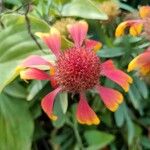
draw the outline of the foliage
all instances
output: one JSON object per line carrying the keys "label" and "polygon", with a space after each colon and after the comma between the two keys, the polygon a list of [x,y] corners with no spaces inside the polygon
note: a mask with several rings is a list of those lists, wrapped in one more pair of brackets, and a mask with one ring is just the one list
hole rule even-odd
{"label": "foliage", "polygon": [[[18,74],[15,69],[18,64],[29,55],[34,54],[42,55],[44,57],[52,60],[54,59],[53,54],[49,54],[47,47],[43,45],[41,41],[35,37],[34,33],[38,31],[43,32],[48,32],[50,28],[54,23],[62,18],[71,17],[75,19],[86,19],[90,27],[89,36],[103,43],[103,48],[97,54],[102,57],[100,58],[105,60],[110,58],[113,59],[118,68],[122,69],[126,72],[128,64],[132,59],[134,57],[145,50],[150,44],[147,40],[142,37],[134,37],[127,35],[120,38],[115,38],[114,34],[117,24],[122,21],[124,13],[134,12],[138,5],[148,4],[148,0],[140,1],[127,1],[126,3],[123,1],[118,2],[122,13],[114,19],[109,20],[107,15],[103,11],[99,9],[99,5],[105,0],[85,0],[81,1],[77,0],[37,0],[33,1],[15,0],[3,0],[3,6],[0,17],[0,73],[0,132],[0,150],[31,150],[29,149],[38,150],[59,149],[63,150],[72,149],[78,150],[79,149],[96,150],[100,149],[121,150],[146,150],[150,149],[149,127],[150,125],[150,112],[149,108],[150,104],[150,93],[149,91],[150,85],[143,80],[134,72],[130,73],[134,81],[128,93],[124,93],[124,102],[115,113],[106,110],[100,102],[97,94],[91,91],[87,95],[93,108],[101,118],[101,124],[98,126],[86,126],[78,124],[75,118],[76,96],[73,102],[71,96],[64,93],[57,97],[54,108],[54,112],[59,116],[57,122],[51,122],[42,111],[40,105],[41,98],[53,89],[47,82],[33,81],[26,83],[17,78]],[[117,85],[108,80],[103,80],[104,85],[121,90]],[[63,46],[66,47],[70,44],[66,37],[63,37]]]}

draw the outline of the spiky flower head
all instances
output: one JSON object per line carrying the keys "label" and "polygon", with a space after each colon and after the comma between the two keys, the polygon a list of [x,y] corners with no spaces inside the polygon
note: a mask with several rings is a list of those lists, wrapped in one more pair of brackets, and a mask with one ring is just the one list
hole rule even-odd
{"label": "spiky flower head", "polygon": [[99,81],[100,71],[100,61],[98,57],[95,52],[85,48],[73,48],[68,50],[58,57],[58,59],[56,63],[56,79],[58,83],[62,88],[64,90],[72,92],[84,92],[85,90],[93,88],[98,82]]}

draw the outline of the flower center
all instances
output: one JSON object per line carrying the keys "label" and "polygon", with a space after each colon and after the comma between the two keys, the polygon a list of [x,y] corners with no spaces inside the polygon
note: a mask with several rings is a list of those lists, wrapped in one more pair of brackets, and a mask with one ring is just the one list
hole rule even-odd
{"label": "flower center", "polygon": [[100,74],[100,60],[92,50],[88,50],[84,48],[72,48],[63,53],[59,56],[57,61],[56,64],[56,79],[58,83],[62,88],[64,91],[75,92],[81,92],[86,90],[92,88],[98,83]]}

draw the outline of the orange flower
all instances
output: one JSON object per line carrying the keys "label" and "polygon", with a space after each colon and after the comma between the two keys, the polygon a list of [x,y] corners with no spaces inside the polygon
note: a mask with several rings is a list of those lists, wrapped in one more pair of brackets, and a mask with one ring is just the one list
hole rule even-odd
{"label": "orange flower", "polygon": [[[77,110],[76,114],[78,122],[82,124],[92,125],[92,124],[96,125],[100,123],[100,120],[96,114],[89,105],[86,99],[85,92],[89,89],[95,89],[108,109],[112,111],[115,111],[123,100],[123,96],[119,91],[109,88],[102,86],[99,82],[99,77],[104,76],[115,82],[123,88],[127,92],[129,88],[129,84],[132,83],[132,78],[122,71],[118,69],[116,69],[112,61],[110,60],[102,63],[97,55],[95,51],[96,51],[101,47],[101,43],[90,39],[86,39],[86,35],[88,30],[88,24],[84,21],[80,21],[68,26],[68,30],[71,36],[74,43],[74,46],[62,52],[60,49],[61,45],[61,40],[59,32],[53,28],[51,29],[50,33],[36,33],[45,43],[50,49],[54,54],[56,58],[55,64],[52,64],[48,61],[44,59],[39,56],[30,56],[20,65],[23,69],[20,73],[22,79],[27,80],[31,79],[42,80],[48,80],[52,82],[50,83],[55,83],[55,90],[54,90],[44,97],[41,103],[42,108],[47,115],[53,120],[57,120],[57,116],[53,112],[53,107],[55,98],[57,94],[64,91],[72,93],[79,93],[80,97],[79,102],[77,106]],[[51,69],[50,74],[45,73],[44,70],[40,70],[40,65],[46,66]]]}

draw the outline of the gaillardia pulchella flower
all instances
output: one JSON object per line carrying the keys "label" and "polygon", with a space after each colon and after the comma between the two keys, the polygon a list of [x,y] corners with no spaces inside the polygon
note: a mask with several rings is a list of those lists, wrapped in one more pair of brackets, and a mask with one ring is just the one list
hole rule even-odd
{"label": "gaillardia pulchella flower", "polygon": [[[88,125],[95,124],[95,125],[100,123],[100,119],[98,118],[96,114],[89,105],[86,99],[85,92],[89,89],[95,89],[98,93],[106,106],[109,110],[114,111],[118,108],[119,104],[123,101],[123,97],[121,93],[117,90],[102,86],[100,80],[102,75],[115,82],[123,88],[127,92],[129,88],[129,84],[132,82],[132,78],[122,71],[118,69],[116,69],[111,59],[103,63],[96,54],[96,50],[97,50],[101,47],[101,43],[93,40],[87,39],[86,36],[88,29],[88,24],[84,21],[80,21],[68,26],[68,30],[72,39],[74,43],[74,46],[63,51],[61,51],[61,38],[60,33],[52,27],[50,33],[36,33],[36,35],[40,37],[50,49],[56,57],[55,63],[51,63],[39,56],[35,55],[29,57],[18,67],[23,69],[20,73],[22,79],[27,80],[35,79],[38,80],[50,80],[55,90],[54,90],[44,97],[41,103],[42,108],[47,115],[53,120],[56,120],[57,118],[53,111],[53,106],[56,95],[63,91],[73,93],[79,93],[80,97],[79,102],[77,106],[76,116],[79,123]],[[50,72],[49,74],[41,70],[39,66],[46,66],[50,68]]]}
{"label": "gaillardia pulchella flower", "polygon": [[141,34],[142,30],[144,30],[144,32],[147,32],[147,29],[149,32],[150,18],[150,6],[143,6],[139,8],[139,12],[140,18],[138,19],[128,20],[121,23],[120,23],[116,29],[115,35],[117,36],[115,37],[119,37],[123,35],[124,35],[126,29],[129,28],[129,32],[132,36],[136,36],[140,34]]}
{"label": "gaillardia pulchella flower", "polygon": [[128,71],[137,70],[139,70],[137,71],[141,74],[139,75],[145,76],[150,75],[150,48],[147,49],[147,50],[136,57],[130,62],[128,67]]}

